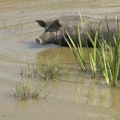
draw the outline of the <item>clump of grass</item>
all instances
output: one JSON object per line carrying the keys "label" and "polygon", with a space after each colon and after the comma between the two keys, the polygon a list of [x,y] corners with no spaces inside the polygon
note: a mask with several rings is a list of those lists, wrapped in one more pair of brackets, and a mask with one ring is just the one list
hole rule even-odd
{"label": "clump of grass", "polygon": [[[117,84],[118,79],[120,75],[120,32],[119,27],[118,20],[115,21],[117,21],[116,30],[113,36],[111,35],[109,25],[107,19],[105,19],[106,23],[106,26],[101,26],[101,20],[99,24],[94,31],[92,29],[89,23],[85,20],[86,24],[88,25],[89,29],[87,33],[85,33],[85,37],[88,41],[88,38],[93,47],[93,53],[90,52],[89,54],[90,64],[93,76],[94,77],[95,77],[98,67],[102,72],[108,86],[116,86]],[[81,40],[80,33],[80,29],[78,26],[78,37],[79,43],[76,45],[70,35],[66,32],[68,37],[68,39],[65,38],[67,42],[67,43],[72,51],[79,65],[82,70],[82,71],[86,71],[86,65],[83,52]],[[106,35],[108,38],[107,42],[104,38]],[[100,63],[99,67],[97,63],[98,62]],[[113,38],[113,39],[111,38],[112,36]],[[94,35],[94,39],[93,37]],[[99,49],[98,47],[99,45]],[[82,22],[82,19],[81,20]],[[107,33],[104,33],[105,32]],[[87,46],[87,43],[86,44]],[[100,61],[97,61],[98,60]]]}
{"label": "clump of grass", "polygon": [[[113,86],[113,87],[117,85],[118,78],[120,74],[120,32],[118,22],[117,20],[116,35],[113,37],[114,41],[113,39],[114,43],[114,46],[111,46],[111,43],[110,45],[104,42],[100,43],[101,50],[100,48],[99,52],[99,56],[100,64],[102,67],[101,66],[102,70],[100,71],[102,71],[104,76],[106,80],[106,82],[108,85],[109,86]],[[108,46],[109,49],[106,50],[105,46]]]}
{"label": "clump of grass", "polygon": [[73,41],[73,40],[69,34],[67,32],[68,40],[65,38],[67,43],[72,51],[77,61],[77,62],[79,65],[82,71],[86,71],[88,69],[86,67],[84,55],[82,46],[80,32],[80,28],[78,25],[78,31],[77,29],[78,33],[78,37],[79,43],[77,46]]}
{"label": "clump of grass", "polygon": [[[21,99],[33,98],[37,98],[42,91],[46,86],[47,85],[47,80],[52,80],[57,78],[60,77],[65,74],[66,71],[62,69],[62,67],[60,65],[59,61],[59,57],[57,56],[58,57],[54,57],[52,61],[48,61],[46,64],[42,64],[32,65],[32,68],[30,64],[27,64],[27,69],[21,70],[20,74],[21,80],[17,82],[17,84],[12,89],[14,96]],[[39,81],[45,84],[42,85],[35,85],[35,80],[33,83],[32,79],[33,81],[34,79],[38,80],[39,79],[43,80],[43,82],[41,81]],[[48,94],[44,97],[45,98],[46,98]],[[46,81],[44,81],[45,79]],[[38,79],[37,78],[38,76]]]}
{"label": "clump of grass", "polygon": [[52,60],[49,60],[47,56],[47,58],[45,58],[45,64],[44,62],[42,63],[35,64],[33,65],[27,64],[27,69],[21,70],[21,74],[20,72],[21,78],[30,79],[34,79],[38,80],[38,79],[42,80],[40,79],[45,80],[51,80],[59,78],[63,76],[67,73],[67,69],[62,67],[62,64],[61,66],[58,54],[57,56],[54,56]]}
{"label": "clump of grass", "polygon": [[38,75],[44,79],[45,80],[51,80],[56,79],[64,75],[65,73],[65,69],[64,71],[60,65],[59,58],[59,56],[56,57],[52,59],[54,60],[50,61],[47,61],[46,64],[39,64],[37,67],[37,71]]}
{"label": "clump of grass", "polygon": [[23,79],[19,81],[18,82],[15,86],[15,87],[12,88],[12,89],[14,96],[14,97],[22,99],[33,98],[37,98],[42,90],[45,88],[46,84],[46,83],[42,85],[42,86],[38,88],[36,84],[36,86],[33,86],[32,81],[29,79]]}
{"label": "clump of grass", "polygon": [[[106,81],[109,86],[115,86],[117,85],[118,77],[120,73],[120,43],[118,46],[117,42],[114,47],[110,47],[110,50],[106,52],[105,48],[102,48],[101,51],[100,58],[99,56],[101,64],[104,77],[105,77]],[[115,40],[117,39],[115,38],[114,38]],[[109,57],[108,55],[109,53]]]}

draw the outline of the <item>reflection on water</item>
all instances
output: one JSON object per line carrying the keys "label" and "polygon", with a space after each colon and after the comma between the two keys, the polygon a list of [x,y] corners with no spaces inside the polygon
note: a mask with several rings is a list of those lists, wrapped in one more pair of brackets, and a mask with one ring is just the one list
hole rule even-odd
{"label": "reflection on water", "polygon": [[[102,106],[110,108],[113,107],[113,108],[115,107],[119,108],[120,106],[120,104],[118,100],[120,100],[119,93],[119,87],[117,88],[111,88],[107,87],[107,86],[103,80],[98,77],[99,78],[93,79],[92,80],[90,73],[89,75],[89,71],[86,73],[83,72],[78,69],[78,71],[76,71],[78,67],[72,53],[69,48],[64,48],[65,47],[61,48],[57,48],[49,49],[41,53],[41,52],[39,53],[37,59],[38,57],[38,62],[42,61],[46,61],[49,60],[49,61],[53,60],[53,59],[56,55],[61,56],[59,60],[61,64],[61,66],[64,69],[72,69],[72,73],[68,73],[68,76],[64,76],[60,81],[71,84],[75,84],[73,86],[75,85],[75,90],[74,88],[75,94],[75,98],[74,98],[77,103],[91,104],[94,105]],[[86,48],[84,48],[84,49],[85,58],[87,61],[88,57]],[[65,63],[69,63],[64,67],[62,64],[64,65]],[[46,58],[47,58],[49,59],[46,60]],[[92,50],[91,48],[90,50]],[[64,51],[64,55],[63,53]]]}
{"label": "reflection on water", "polygon": [[99,105],[101,106],[108,107],[112,107],[112,103],[114,102],[114,98],[113,101],[111,99],[112,95],[110,95],[111,91],[111,89],[107,87],[103,87],[101,88],[98,84],[97,86],[94,80],[90,80],[90,84],[88,86],[84,87],[86,85],[79,83],[81,84],[79,84],[75,87],[77,87],[76,96],[77,103],[78,102],[83,102],[87,104]]}
{"label": "reflection on water", "polygon": [[[73,60],[73,55],[71,51],[67,48],[56,48],[52,49],[49,49],[43,52],[38,54],[38,61],[42,60],[43,62],[45,59],[47,55],[49,59],[50,62],[55,55],[63,56],[60,59],[61,64],[65,64],[67,60],[68,65],[67,63],[66,69],[70,67],[67,66],[71,66],[70,69],[72,68],[72,74],[67,74],[69,75],[63,78],[59,81],[58,82],[56,89],[53,90],[55,90],[54,93],[55,98],[58,100],[58,98],[63,100],[64,98],[64,101],[73,101],[77,103],[79,107],[81,104],[95,106],[97,106],[97,109],[96,108],[93,108],[97,111],[98,108],[99,109],[104,108],[103,112],[106,109],[116,109],[116,111],[118,111],[120,107],[120,103],[119,102],[120,98],[119,93],[119,87],[115,89],[116,88],[111,88],[107,87],[105,83],[98,78],[96,79],[91,79],[91,77],[88,71],[88,74],[85,73],[75,72],[73,70],[77,64],[76,63],[74,58]],[[99,119],[103,119],[107,120],[108,119],[110,120],[114,120],[114,117],[107,113],[106,114],[100,113],[94,114],[96,113],[90,113],[90,111],[87,113],[89,117],[92,116],[91,118],[95,118],[97,119],[98,115],[100,117]],[[120,116],[116,114],[114,115],[118,117],[115,119],[118,119],[119,117]],[[87,53],[85,58],[88,59],[88,56]],[[83,52],[87,52],[85,48]],[[63,51],[67,51],[63,53]],[[51,96],[53,97],[52,94]],[[64,94],[63,92],[64,90]]]}
{"label": "reflection on water", "polygon": [[120,99],[118,91],[119,88],[109,88],[105,86],[106,87],[102,87],[98,85],[97,85],[92,81],[87,87],[83,87],[86,85],[80,83],[80,84],[77,85],[76,88],[77,86],[76,95],[76,101],[80,103],[81,102],[88,104],[90,104],[102,106],[110,108],[120,108],[120,105],[119,101]]}
{"label": "reflection on water", "polygon": [[[26,63],[36,63],[40,61],[44,62],[45,60],[39,57],[38,53],[48,48],[55,48],[59,46],[52,45],[40,46],[35,43],[34,39],[40,35],[44,30],[38,26],[35,22],[36,19],[44,19],[55,18],[59,16],[68,15],[78,15],[79,10],[83,15],[88,16],[100,18],[106,16],[112,17],[116,16],[120,17],[120,1],[118,0],[70,0],[59,0],[61,1],[53,0],[0,0],[0,105],[1,109],[0,114],[0,120],[16,120],[27,119],[31,120],[35,119],[48,120],[48,119],[55,120],[89,120],[120,120],[120,114],[119,116],[120,106],[120,99],[119,88],[115,88],[113,89],[107,88],[105,84],[100,84],[90,79],[90,75],[87,75],[87,79],[85,79],[84,75],[77,72],[73,71],[71,75],[63,78],[63,81],[55,81],[49,84],[49,88],[51,91],[51,93],[46,100],[37,99],[39,100],[18,101],[13,98],[11,91],[11,86],[17,81],[20,70],[26,67]],[[48,51],[55,55],[57,50],[61,55],[61,63],[64,64],[64,67],[69,66],[75,70],[77,70],[76,63],[71,52],[66,48],[53,49]]]}

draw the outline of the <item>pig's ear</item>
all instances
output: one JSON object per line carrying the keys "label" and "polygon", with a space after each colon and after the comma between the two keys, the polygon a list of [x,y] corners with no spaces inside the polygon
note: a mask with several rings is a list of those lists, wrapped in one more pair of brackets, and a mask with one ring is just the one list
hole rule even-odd
{"label": "pig's ear", "polygon": [[58,26],[59,27],[63,26],[61,25],[59,19],[57,19],[53,21],[54,25]]}
{"label": "pig's ear", "polygon": [[46,26],[46,25],[45,21],[41,20],[36,20],[36,21],[40,26],[45,28]]}

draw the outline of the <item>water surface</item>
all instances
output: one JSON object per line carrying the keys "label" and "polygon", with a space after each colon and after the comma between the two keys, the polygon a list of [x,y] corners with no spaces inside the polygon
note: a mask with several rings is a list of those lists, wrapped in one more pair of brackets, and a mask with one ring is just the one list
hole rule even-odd
{"label": "water surface", "polygon": [[[83,16],[90,16],[96,18],[101,18],[106,16],[111,17],[120,16],[120,0],[72,0],[35,0],[0,0],[0,120],[22,120],[20,119],[31,120],[37,119],[46,120],[81,120],[120,120],[119,110],[120,112],[120,95],[119,93],[120,89],[119,87],[112,89],[108,88],[104,83],[96,83],[91,79],[90,75],[87,75],[87,79],[85,79],[78,74],[78,72],[73,72],[72,76],[68,76],[61,81],[55,81],[49,84],[48,90],[50,88],[51,93],[46,100],[40,99],[36,100],[32,100],[22,101],[15,99],[12,95],[11,88],[20,78],[19,74],[22,68],[27,67],[27,63],[37,63],[39,60],[39,52],[49,48],[53,49],[46,52],[53,52],[53,54],[58,54],[55,52],[58,46],[52,45],[40,46],[35,43],[35,38],[39,36],[45,30],[38,26],[35,22],[36,19],[47,19],[56,18],[60,16],[71,15],[78,15],[79,10]],[[62,62],[74,65],[75,61],[71,52],[66,48],[59,48],[60,54],[63,57]],[[69,80],[74,82],[68,82]]]}

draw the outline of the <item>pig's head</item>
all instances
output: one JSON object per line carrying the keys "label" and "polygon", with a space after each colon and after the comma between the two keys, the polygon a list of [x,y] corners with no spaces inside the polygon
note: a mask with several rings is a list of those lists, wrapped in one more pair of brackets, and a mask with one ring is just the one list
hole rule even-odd
{"label": "pig's head", "polygon": [[42,44],[57,43],[58,45],[59,40],[57,40],[57,37],[60,36],[61,32],[60,34],[60,29],[62,25],[60,23],[58,19],[53,21],[48,21],[46,22],[42,20],[36,20],[36,21],[41,27],[45,28],[45,30],[43,34],[37,38],[36,39],[37,44]]}

